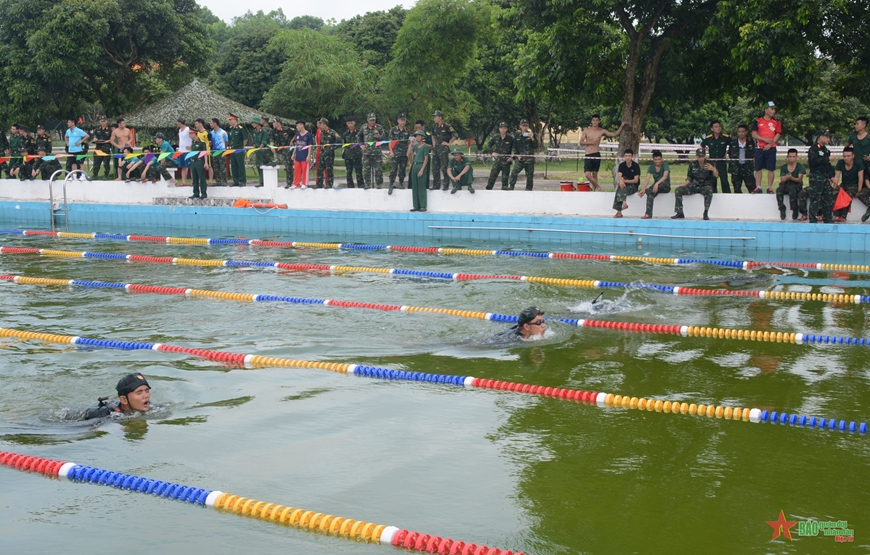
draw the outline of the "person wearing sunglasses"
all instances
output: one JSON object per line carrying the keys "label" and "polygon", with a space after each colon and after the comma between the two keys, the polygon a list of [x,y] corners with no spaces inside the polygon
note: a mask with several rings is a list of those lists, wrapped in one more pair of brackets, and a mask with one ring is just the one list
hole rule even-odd
{"label": "person wearing sunglasses", "polygon": [[482,343],[489,345],[496,345],[519,342],[520,341],[543,336],[547,329],[547,325],[544,319],[544,311],[536,307],[528,307],[522,311],[518,317],[517,324],[491,337]]}

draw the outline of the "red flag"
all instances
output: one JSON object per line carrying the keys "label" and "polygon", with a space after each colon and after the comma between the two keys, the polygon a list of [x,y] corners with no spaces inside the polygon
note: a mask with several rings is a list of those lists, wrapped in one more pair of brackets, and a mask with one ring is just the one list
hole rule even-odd
{"label": "red flag", "polygon": [[844,189],[840,188],[837,198],[834,205],[833,210],[839,210],[843,209],[847,207],[851,207],[852,198]]}
{"label": "red flag", "polygon": [[391,151],[394,150],[398,142],[398,140],[392,140],[390,143],[390,149]]}

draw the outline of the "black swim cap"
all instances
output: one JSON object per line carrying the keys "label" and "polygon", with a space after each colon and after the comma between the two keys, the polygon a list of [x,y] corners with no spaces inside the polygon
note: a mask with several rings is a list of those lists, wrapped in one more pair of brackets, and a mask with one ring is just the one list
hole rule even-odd
{"label": "black swim cap", "polygon": [[545,314],[543,313],[545,312],[537,307],[528,307],[521,312],[518,318],[518,322],[517,326],[520,327],[527,323],[532,322],[537,316]]}
{"label": "black swim cap", "polygon": [[147,381],[142,374],[129,374],[120,379],[116,387],[116,390],[119,396],[125,396],[134,391],[139,387],[143,385],[150,387]]}

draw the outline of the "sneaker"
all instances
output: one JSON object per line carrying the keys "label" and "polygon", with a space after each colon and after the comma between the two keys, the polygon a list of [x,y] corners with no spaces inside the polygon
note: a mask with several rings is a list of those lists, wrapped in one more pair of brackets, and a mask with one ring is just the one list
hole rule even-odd
{"label": "sneaker", "polygon": [[774,190],[773,192],[772,188],[768,187],[767,190],[767,194],[774,194]]}
{"label": "sneaker", "polygon": [[302,189],[306,189],[309,188],[305,185],[302,185],[298,188]]}
{"label": "sneaker", "polygon": [[670,218],[673,219],[685,219],[684,213],[680,212],[679,212]]}

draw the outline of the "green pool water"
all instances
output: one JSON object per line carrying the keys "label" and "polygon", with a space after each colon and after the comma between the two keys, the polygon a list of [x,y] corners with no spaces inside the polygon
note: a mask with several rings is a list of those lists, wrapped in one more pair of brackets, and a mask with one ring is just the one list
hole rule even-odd
{"label": "green pool water", "polygon": [[[870,436],[632,410],[606,409],[547,398],[434,384],[386,382],[305,369],[240,369],[164,352],[98,350],[0,338],[0,449],[127,472],[531,554],[698,553],[847,553],[870,551],[870,506],[867,489]],[[719,405],[753,407],[862,422],[870,421],[868,347],[795,345],[677,337],[552,325],[547,338],[504,350],[477,344],[505,325],[434,314],[414,314],[303,305],[258,304],[101,290],[0,284],[0,326],[60,334],[163,343],[290,358],[344,362]],[[609,313],[591,315],[589,303],[599,291],[500,281],[449,282],[364,274],[297,273],[2,255],[0,274],[108,281],[508,313],[536,304],[552,316],[869,337],[865,306],[733,298],[681,297],[640,290],[606,292]],[[3,552],[250,553],[389,553],[396,548],[339,539],[111,488],[55,481],[0,467],[0,544]],[[688,285],[867,294],[870,277],[766,268],[758,283],[727,285],[747,272],[708,266],[673,267],[631,263],[150,244],[0,236],[0,245],[201,258],[226,258]],[[148,376],[157,410],[142,421],[95,423],[64,422],[64,411],[94,404],[98,396],[112,395],[118,378],[135,370]],[[848,521],[855,542],[842,545],[825,536],[770,539],[781,509],[788,520]],[[558,246],[475,242],[473,248],[567,249]],[[653,255],[740,257],[746,253],[687,253],[658,248]],[[649,251],[604,249],[600,252],[641,255]],[[788,253],[765,253],[766,258],[795,259]],[[844,263],[865,263],[858,254]]]}

